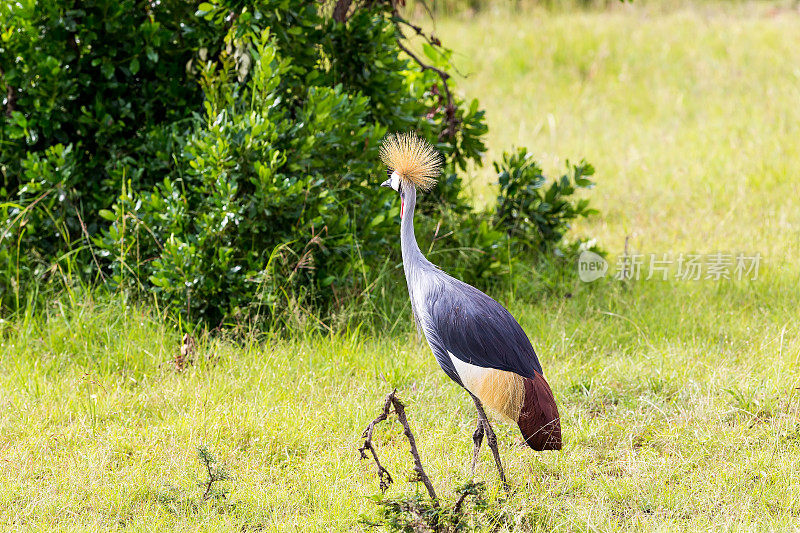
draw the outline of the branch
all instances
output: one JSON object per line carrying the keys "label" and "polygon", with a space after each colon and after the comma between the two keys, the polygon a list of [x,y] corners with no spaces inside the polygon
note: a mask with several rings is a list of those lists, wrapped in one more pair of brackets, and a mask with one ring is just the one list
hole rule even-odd
{"label": "branch", "polygon": [[424,484],[432,500],[438,503],[438,499],[436,495],[432,484],[422,466],[421,460],[416,445],[415,438],[408,423],[405,413],[405,408],[401,401],[395,396],[396,390],[389,395],[392,400],[397,416],[404,428],[404,433],[409,442],[410,450],[415,462],[415,471],[418,477]]}
{"label": "branch", "polygon": [[416,35],[423,37],[427,42],[433,46],[441,46],[441,41],[432,34],[429,35],[424,32],[421,26],[416,25],[405,19],[399,16],[395,10],[396,21],[406,25],[410,28],[413,29]]}
{"label": "branch", "polygon": [[[441,47],[441,41],[432,34],[426,34],[421,26],[414,24],[406,19],[400,14],[398,6],[405,5],[404,0],[374,0],[374,3],[387,5],[389,8],[399,36],[396,41],[399,48],[403,51],[416,63],[420,66],[423,71],[430,70],[438,74],[444,88],[446,102],[444,109],[446,127],[440,133],[439,138],[447,137],[452,142],[459,128],[459,121],[456,114],[457,108],[454,103],[448,83],[450,76],[447,72],[432,65],[427,64],[400,42],[407,39],[401,28],[401,24],[409,27],[419,36],[423,37],[430,45]],[[342,23],[347,21],[353,0],[335,0],[332,17],[336,21]],[[432,12],[424,1],[420,2],[432,17]],[[373,2],[367,0],[360,7],[370,6]],[[454,143],[454,155],[458,152]]]}
{"label": "branch", "polygon": [[[458,120],[456,116],[456,106],[454,105],[452,95],[447,80],[451,77],[448,73],[434,66],[425,63],[415,54],[402,44],[400,38],[397,42],[398,47],[403,51],[424,70],[430,70],[436,73],[440,77],[444,89],[447,102],[445,108],[445,120],[448,126],[442,131],[442,135],[446,135],[449,139],[453,139],[458,128]],[[406,38],[402,30],[398,27],[398,32],[403,40]]]}
{"label": "branch", "polygon": [[386,399],[383,410],[379,416],[372,421],[363,432],[362,436],[365,440],[363,445],[359,450],[362,459],[367,459],[366,450],[370,451],[378,468],[378,473],[381,491],[384,493],[393,482],[393,479],[387,469],[381,465],[376,452],[372,444],[372,435],[376,424],[388,418],[391,402],[391,396],[396,392],[396,388]]}
{"label": "branch", "polygon": [[337,0],[333,12],[333,19],[337,22],[342,23],[346,22],[347,18],[348,18],[347,14],[353,0]]}
{"label": "branch", "polygon": [[477,500],[481,498],[481,494],[484,490],[484,484],[471,482],[458,490],[459,494],[459,498],[453,508],[452,515],[456,521],[461,519],[464,504],[469,496],[473,496]]}
{"label": "branch", "polygon": [[[445,136],[452,140],[458,129],[458,120],[456,116],[456,106],[454,105],[452,95],[448,84],[449,74],[441,69],[425,63],[400,42],[407,39],[399,24],[403,24],[411,28],[418,36],[422,36],[427,42],[433,46],[441,46],[441,42],[432,33],[430,36],[425,33],[421,27],[410,22],[400,15],[397,2],[390,1],[392,13],[392,19],[395,21],[397,30],[400,36],[397,42],[398,47],[403,51],[424,70],[430,70],[436,73],[440,77],[446,95],[445,116],[446,127],[442,132],[440,137]],[[427,8],[427,4],[422,4]]]}
{"label": "branch", "polygon": [[463,505],[466,499],[470,494],[469,492],[465,491],[460,494],[460,495],[453,509],[453,516],[458,517],[462,511]]}
{"label": "branch", "polygon": [[[401,23],[412,29],[416,35],[421,36],[429,45],[436,47],[442,47],[441,40],[434,35],[434,33],[427,34],[421,27],[401,17],[396,12],[393,16],[395,22]],[[468,76],[462,73],[453,63],[449,65],[458,75],[466,78]],[[422,4],[428,12],[432,20],[433,18],[433,14],[428,6],[423,3]]]}
{"label": "branch", "polygon": [[405,406],[397,397],[395,389],[386,397],[382,412],[367,427],[361,437],[365,439],[363,446],[359,450],[362,459],[367,458],[366,451],[370,451],[378,468],[381,490],[385,491],[393,481],[388,471],[380,464],[372,442],[372,436],[375,425],[388,418],[392,406],[404,429],[404,434],[409,441],[410,451],[414,459],[415,464],[414,471],[416,475],[415,481],[420,481],[424,484],[435,507],[439,508],[439,501],[429,477],[423,468],[416,444],[415,438],[410,428],[405,412]]}
{"label": "branch", "polygon": [[[445,89],[449,99],[450,93],[448,86],[447,88],[446,81],[451,77],[448,73],[434,66],[423,63],[418,56],[413,53],[398,40],[398,47],[402,50],[417,63],[424,70],[431,70],[437,73],[445,84]],[[400,30],[400,34],[404,40],[405,36]]]}

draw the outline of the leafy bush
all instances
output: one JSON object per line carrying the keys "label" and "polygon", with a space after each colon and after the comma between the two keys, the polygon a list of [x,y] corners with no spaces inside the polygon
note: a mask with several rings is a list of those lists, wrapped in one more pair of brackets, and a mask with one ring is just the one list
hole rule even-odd
{"label": "leafy bush", "polygon": [[[271,311],[288,297],[307,300],[305,291],[313,289],[313,299],[324,300],[337,284],[352,283],[359,273],[352,270],[359,263],[349,254],[363,240],[373,254],[395,226],[389,201],[364,179],[374,174],[374,157],[385,128],[369,121],[367,97],[347,94],[341,87],[308,87],[297,109],[285,105],[281,85],[293,63],[279,57],[276,45],[265,33],[252,48],[252,70],[246,84],[236,84],[233,57],[223,53],[219,64],[207,64],[201,78],[207,96],[205,118],[188,137],[178,164],[182,175],[173,179],[167,178],[151,191],[130,191],[112,210],[102,212],[113,224],[98,243],[111,260],[114,282],[121,285],[127,278],[146,286],[152,285],[163,301],[186,310],[189,315],[216,323],[224,317]],[[139,265],[132,277],[129,264]],[[142,264],[141,257],[155,258]]]}
{"label": "leafy bush", "polygon": [[[218,324],[224,318],[271,316],[290,307],[315,308],[360,294],[368,282],[370,271],[392,252],[397,233],[398,199],[377,188],[383,170],[378,169],[377,146],[388,130],[415,128],[437,140],[443,128],[443,112],[432,92],[438,78],[400,58],[393,22],[382,11],[357,11],[345,25],[326,18],[311,4],[295,14],[291,5],[281,14],[305,22],[292,27],[292,32],[274,31],[276,15],[243,9],[235,24],[228,29],[219,56],[197,65],[200,84],[206,97],[204,117],[196,122],[175,159],[177,172],[151,190],[128,189],[124,198],[102,214],[113,224],[97,242],[111,262],[115,284],[130,282],[155,290],[161,300],[185,312],[190,318]],[[478,158],[483,146],[477,136],[486,130],[477,103],[464,110],[459,102],[458,119],[474,128],[437,142],[452,168]],[[199,13],[217,26],[226,27],[231,4],[201,4]],[[455,191],[448,196],[452,205],[463,201]],[[264,9],[278,4],[262,3]],[[320,41],[318,48],[307,44]]]}
{"label": "leafy bush", "polygon": [[494,221],[495,226],[503,228],[513,238],[518,246],[532,248],[560,242],[565,233],[570,227],[571,221],[579,217],[586,217],[597,212],[589,207],[589,200],[585,198],[575,201],[571,198],[577,189],[589,189],[595,184],[588,178],[594,174],[594,167],[583,161],[577,165],[567,165],[570,172],[550,182],[549,187],[544,187],[549,183],[541,169],[525,148],[519,148],[516,153],[503,153],[502,161],[493,163],[494,168],[498,175],[499,193],[497,199]]}
{"label": "leafy bush", "polygon": [[[497,174],[498,194],[495,205],[484,211],[471,210],[460,212],[452,208],[441,210],[431,221],[420,220],[424,232],[434,235],[433,240],[437,247],[432,249],[432,259],[454,275],[484,287],[506,279],[511,283],[517,283],[521,280],[510,277],[517,263],[525,263],[542,271],[561,266],[571,265],[583,241],[565,242],[564,237],[575,219],[590,216],[598,211],[589,207],[589,199],[574,197],[579,190],[592,188],[594,184],[588,177],[593,175],[594,168],[585,162],[567,167],[569,172],[553,180],[546,177],[527,149],[521,148],[515,152],[503,154],[501,161],[492,163]],[[541,258],[556,264],[541,264]],[[430,222],[436,222],[436,229],[431,229]]]}
{"label": "leafy bush", "polygon": [[377,303],[377,281],[399,261],[397,196],[376,188],[383,176],[376,150],[386,132],[414,130],[435,144],[446,160],[445,176],[417,213],[421,239],[442,227],[433,250],[441,264],[466,280],[486,286],[512,263],[539,251],[530,243],[558,242],[570,219],[590,213],[584,202],[571,203],[574,187],[583,187],[592,167],[586,165],[536,200],[542,172],[523,155],[504,159],[497,213],[475,211],[464,196],[460,173],[470,161],[480,164],[486,127],[479,103],[454,97],[452,78],[444,87],[451,52],[440,46],[425,44],[420,58],[405,53],[394,2],[355,4],[345,16],[331,17],[329,4],[308,0],[215,1],[190,9],[184,1],[28,1],[0,7],[4,31],[0,36],[0,90],[7,95],[0,124],[2,192],[10,201],[0,204],[0,304],[20,304],[20,296],[55,270],[64,269],[85,279],[99,276],[112,287],[155,294],[159,302],[193,320],[216,325],[227,319],[273,320],[288,313],[320,310],[327,313],[347,303]]}
{"label": "leafy bush", "polygon": [[[172,169],[173,138],[183,122],[202,103],[203,95],[197,83],[186,75],[186,63],[211,36],[204,21],[193,16],[191,3],[173,0],[157,3],[139,0],[23,0],[0,4],[0,89],[3,111],[0,121],[0,196],[10,199],[3,207],[5,237],[28,252],[22,261],[11,260],[3,242],[0,263],[5,273],[19,265],[22,282],[38,280],[55,260],[76,251],[76,242],[99,231],[103,223],[96,213],[114,203],[124,177],[138,187],[150,187]],[[78,262],[85,274],[96,268],[86,253]],[[6,279],[0,282],[0,302],[8,296],[9,287]],[[23,210],[38,200],[37,209]]]}

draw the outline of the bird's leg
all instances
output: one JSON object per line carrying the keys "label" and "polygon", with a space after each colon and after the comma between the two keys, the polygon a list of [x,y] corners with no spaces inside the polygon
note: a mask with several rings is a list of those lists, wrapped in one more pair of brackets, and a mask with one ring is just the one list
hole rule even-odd
{"label": "bird's leg", "polygon": [[484,434],[484,429],[483,420],[479,417],[477,422],[477,426],[473,435],[474,451],[471,469],[471,474],[474,478],[475,468],[478,460],[480,448],[481,446]]}
{"label": "bird's leg", "polygon": [[483,423],[487,438],[487,443],[493,454],[500,477],[505,489],[509,490],[509,486],[506,479],[497,444],[497,438],[489,422],[482,405],[478,399],[473,396],[480,419]]}

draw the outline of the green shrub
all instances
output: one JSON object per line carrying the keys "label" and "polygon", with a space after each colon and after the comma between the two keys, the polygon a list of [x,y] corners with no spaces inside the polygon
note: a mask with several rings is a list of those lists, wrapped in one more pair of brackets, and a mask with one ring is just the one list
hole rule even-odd
{"label": "green shrub", "polygon": [[[414,130],[435,144],[446,160],[444,177],[420,207],[417,219],[421,241],[442,228],[431,252],[442,265],[468,281],[486,286],[508,271],[511,264],[540,251],[529,243],[559,242],[570,219],[590,213],[583,201],[572,204],[568,184],[553,185],[557,201],[536,201],[537,167],[506,158],[497,213],[475,211],[464,195],[460,174],[470,161],[480,164],[487,129],[477,100],[446,99],[440,75],[404,54],[392,2],[355,4],[345,22],[334,21],[326,4],[310,0],[216,0],[190,9],[185,1],[122,2],[59,0],[47,3],[30,0],[2,8],[0,88],[7,96],[0,122],[2,193],[10,200],[0,205],[0,304],[20,306],[21,296],[54,271],[107,282],[110,287],[148,294],[190,320],[216,325],[228,320],[272,321],[313,311],[329,317],[344,305],[395,309],[378,280],[399,278],[398,198],[377,186],[384,178],[376,150],[386,132]],[[426,44],[421,55],[430,67],[447,71],[451,52]],[[573,180],[580,187],[592,168],[584,165]]]}
{"label": "green shrub", "polygon": [[[435,235],[432,259],[454,275],[482,287],[506,281],[510,284],[517,284],[524,280],[513,276],[514,271],[529,271],[535,267],[544,277],[554,273],[561,279],[564,267],[572,267],[583,239],[567,243],[564,237],[574,219],[595,214],[596,210],[590,208],[588,198],[574,198],[579,190],[594,187],[588,177],[594,174],[594,169],[585,162],[568,167],[570,172],[552,180],[543,175],[542,170],[524,147],[513,153],[504,153],[501,160],[493,163],[497,176],[498,194],[496,203],[484,211],[469,210],[462,212],[452,208],[442,209],[433,219],[420,221],[424,232]],[[437,222],[436,229],[431,229],[431,222]]]}
{"label": "green shrub", "polygon": [[519,148],[516,153],[503,153],[502,161],[492,164],[498,175],[499,192],[494,217],[495,226],[504,229],[519,247],[532,249],[560,242],[565,233],[570,227],[571,221],[579,217],[586,217],[597,212],[589,207],[589,200],[585,198],[576,201],[571,197],[579,189],[589,189],[595,184],[588,178],[594,174],[594,167],[583,161],[577,165],[567,165],[569,172],[550,182],[525,148]]}
{"label": "green shrub", "polygon": [[114,223],[98,243],[111,260],[114,283],[121,284],[128,280],[154,289],[163,301],[188,312],[190,318],[218,323],[224,317],[256,313],[269,314],[289,297],[311,304],[326,300],[337,285],[346,286],[357,282],[356,262],[350,251],[363,241],[364,252],[376,253],[395,225],[393,217],[397,210],[375,187],[374,159],[385,128],[369,120],[369,101],[364,95],[349,95],[340,87],[308,87],[297,108],[285,104],[281,86],[293,63],[279,57],[275,43],[264,33],[252,47],[252,69],[245,85],[229,78],[236,75],[232,56],[223,54],[219,64],[207,64],[201,78],[207,96],[204,119],[189,136],[178,161],[182,175],[167,179],[150,191],[130,191],[112,210],[102,213]]}
{"label": "green shrub", "polygon": [[[439,78],[400,57],[394,24],[381,9],[357,11],[344,25],[325,18],[313,2],[302,7],[285,2],[261,3],[254,12],[244,9],[225,35],[225,46],[216,57],[195,65],[205,97],[203,119],[197,121],[175,158],[177,171],[149,191],[129,187],[121,201],[101,213],[113,224],[96,242],[112,265],[112,281],[154,290],[161,301],[185,312],[189,318],[215,324],[225,319],[273,317],[289,309],[317,309],[362,294],[375,268],[396,251],[398,200],[377,187],[383,172],[378,166],[377,147],[388,130],[414,129],[437,141],[437,147],[447,156],[449,167],[463,167],[484,149],[478,137],[486,131],[477,102],[466,109],[459,101],[458,118],[465,125],[453,139],[442,135],[444,115],[432,91]],[[201,4],[199,14],[225,29],[232,4]],[[439,193],[452,206],[463,204],[459,181],[451,181]],[[259,10],[277,6],[287,18],[302,21],[286,32],[274,14]]]}
{"label": "green shrub", "polygon": [[[75,250],[86,234],[95,235],[103,225],[96,212],[111,205],[119,194],[123,175],[137,187],[150,187],[172,170],[173,134],[202,102],[203,95],[198,84],[186,75],[186,63],[210,37],[204,21],[193,16],[191,3],[175,0],[154,3],[143,0],[22,0],[0,4],[0,92],[3,96],[0,120],[0,196],[11,200],[4,206],[6,242],[17,242],[27,253],[21,261],[11,261],[4,249],[0,262],[6,274],[10,265],[19,266],[21,282],[38,280],[54,261]],[[78,261],[85,273],[96,268],[86,253]],[[0,301],[5,300],[10,289],[6,279],[0,280]],[[37,200],[36,209],[23,210]]]}

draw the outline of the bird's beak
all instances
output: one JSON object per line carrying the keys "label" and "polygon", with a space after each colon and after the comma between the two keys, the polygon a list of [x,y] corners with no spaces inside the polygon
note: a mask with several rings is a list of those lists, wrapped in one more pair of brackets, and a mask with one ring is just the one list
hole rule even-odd
{"label": "bird's beak", "polygon": [[381,187],[391,187],[391,178],[386,180],[381,184]]}

